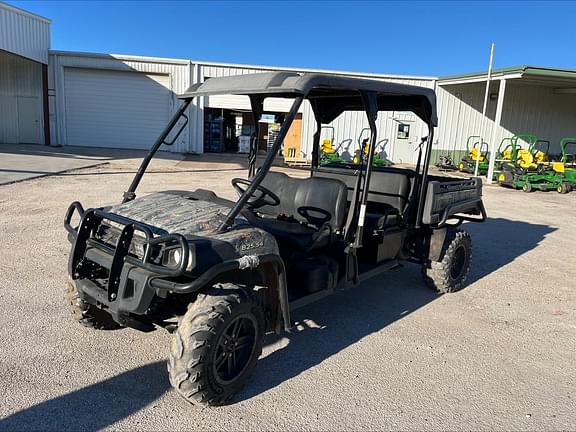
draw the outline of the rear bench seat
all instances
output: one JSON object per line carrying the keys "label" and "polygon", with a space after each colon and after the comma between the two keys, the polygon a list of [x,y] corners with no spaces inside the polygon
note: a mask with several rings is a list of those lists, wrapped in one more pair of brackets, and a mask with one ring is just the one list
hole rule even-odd
{"label": "rear bench seat", "polygon": [[[410,171],[394,168],[385,168],[385,171],[372,171],[365,222],[366,230],[375,230],[398,225],[406,209],[413,181],[414,173]],[[345,183],[348,190],[348,202],[351,201],[357,177],[354,170],[350,169],[326,168],[319,168],[314,171],[314,177],[337,179]]]}

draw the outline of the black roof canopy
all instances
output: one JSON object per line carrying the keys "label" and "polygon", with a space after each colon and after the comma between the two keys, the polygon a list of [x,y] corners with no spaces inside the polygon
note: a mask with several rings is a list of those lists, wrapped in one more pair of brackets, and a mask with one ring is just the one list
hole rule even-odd
{"label": "black roof canopy", "polygon": [[330,123],[343,112],[365,110],[360,93],[362,91],[377,93],[379,111],[412,111],[425,122],[437,127],[436,100],[435,92],[431,89],[378,80],[354,78],[339,75],[321,74],[299,74],[291,72],[272,72],[213,78],[202,83],[194,84],[178,98],[189,99],[193,97],[224,94],[241,95],[260,95],[264,97],[292,97],[303,96],[310,101],[321,123]]}

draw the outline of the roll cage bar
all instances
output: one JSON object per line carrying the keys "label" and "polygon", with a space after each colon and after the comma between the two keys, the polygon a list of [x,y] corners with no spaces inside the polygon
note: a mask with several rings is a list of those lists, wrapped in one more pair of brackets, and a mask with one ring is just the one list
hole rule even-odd
{"label": "roll cage bar", "polygon": [[[408,225],[417,228],[421,227],[426,195],[426,183],[430,161],[434,127],[436,123],[435,96],[432,90],[423,88],[376,81],[316,74],[301,75],[280,72],[249,75],[238,77],[214,78],[202,84],[195,84],[180,97],[184,101],[146,155],[123,198],[123,203],[136,198],[135,192],[150,162],[162,144],[172,145],[188,123],[186,112],[194,97],[200,97],[212,94],[243,94],[249,96],[256,129],[250,144],[248,176],[253,181],[229,212],[219,227],[219,233],[228,230],[253,193],[268,173],[293,121],[305,98],[309,100],[316,120],[316,130],[313,137],[312,164],[312,176],[319,165],[319,151],[321,125],[332,121],[343,112],[349,110],[365,111],[371,131],[367,163],[362,159],[357,171],[357,179],[346,223],[344,235],[354,250],[361,247],[362,233],[372,171],[372,164],[377,141],[376,121],[379,110],[401,110],[412,111],[428,124],[428,136],[422,141],[415,171],[415,184],[410,199],[418,202],[416,217],[408,221]],[[286,97],[295,99],[275,141],[259,169],[256,170],[258,126],[258,121],[263,111],[263,102],[268,97]],[[181,118],[183,122],[171,140],[166,140]],[[424,160],[422,164],[422,145],[426,144]],[[351,229],[355,221],[357,228],[354,234]],[[245,87],[238,86],[239,81],[245,82]]]}

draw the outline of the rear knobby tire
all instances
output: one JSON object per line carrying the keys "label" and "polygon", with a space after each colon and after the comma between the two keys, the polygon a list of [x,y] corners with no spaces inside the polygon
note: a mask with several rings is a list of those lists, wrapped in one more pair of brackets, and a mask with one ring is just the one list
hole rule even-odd
{"label": "rear knobby tire", "polygon": [[440,293],[448,293],[455,292],[462,289],[469,274],[472,256],[471,237],[466,231],[454,228],[448,228],[446,234],[439,261],[429,261],[423,265],[422,270],[423,276],[428,286]]}
{"label": "rear knobby tire", "polygon": [[67,288],[65,294],[65,300],[74,319],[85,327],[101,330],[115,330],[123,327],[116,322],[115,322],[110,314],[103,310],[98,308],[95,306],[86,302],[81,298],[79,293],[73,280],[69,280],[67,283]]}
{"label": "rear knobby tire", "polygon": [[[182,397],[192,404],[200,406],[213,406],[225,404],[238,392],[242,389],[252,373],[262,350],[262,345],[265,329],[263,309],[255,292],[230,284],[222,284],[203,291],[189,307],[174,334],[168,364],[168,370],[171,384]],[[236,345],[236,349],[229,348]]]}

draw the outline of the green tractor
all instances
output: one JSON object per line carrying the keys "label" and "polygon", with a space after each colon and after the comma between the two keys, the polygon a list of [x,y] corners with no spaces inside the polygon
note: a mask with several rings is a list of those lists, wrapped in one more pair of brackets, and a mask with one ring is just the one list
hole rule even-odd
{"label": "green tractor", "polygon": [[[358,148],[355,152],[353,159],[353,164],[360,164],[362,159],[366,162],[369,152],[370,128],[363,128],[358,138]],[[385,148],[389,140],[385,138],[376,143],[376,150],[379,150],[378,153],[374,152],[372,165],[378,167],[385,167],[392,166],[393,162],[386,158]],[[368,134],[364,139],[363,136],[367,130]]]}

